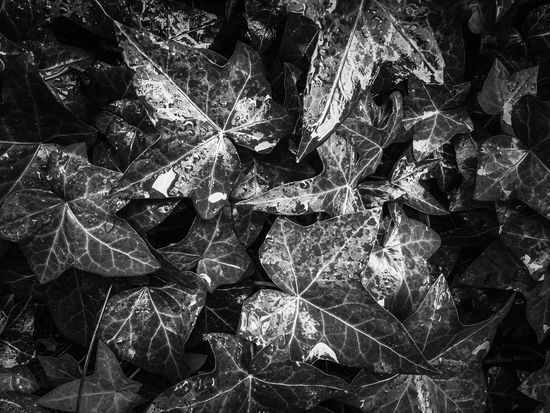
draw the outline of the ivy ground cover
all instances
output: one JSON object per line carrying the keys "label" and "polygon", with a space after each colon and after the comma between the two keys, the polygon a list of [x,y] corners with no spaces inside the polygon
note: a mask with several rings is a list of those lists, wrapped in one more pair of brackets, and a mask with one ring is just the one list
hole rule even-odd
{"label": "ivy ground cover", "polygon": [[82,412],[99,413],[226,412],[231,413],[542,412],[550,410],[550,7],[541,0],[470,0],[425,2],[418,0],[247,0],[207,1],[143,0],[0,0],[0,411],[15,413]]}

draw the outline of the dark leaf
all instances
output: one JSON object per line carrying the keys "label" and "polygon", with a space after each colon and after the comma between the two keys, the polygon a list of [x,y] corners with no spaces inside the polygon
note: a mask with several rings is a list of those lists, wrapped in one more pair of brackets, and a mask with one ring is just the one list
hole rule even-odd
{"label": "dark leaf", "polygon": [[160,374],[173,383],[188,377],[189,372],[184,353],[184,346],[205,300],[205,291],[200,285],[193,289],[172,285],[161,287],[145,287],[120,293],[109,299],[98,333],[99,338],[112,348],[121,359],[130,361],[139,367],[154,373]]}
{"label": "dark leaf", "polygon": [[[145,399],[137,394],[141,386],[138,382],[126,378],[116,358],[107,345],[100,341],[97,350],[95,371],[93,375],[86,377],[83,388],[80,408],[84,411],[92,413],[130,413],[134,407],[144,403]],[[39,399],[36,403],[41,406],[66,411],[75,411],[76,403],[80,379],[78,379],[60,386]]]}
{"label": "dark leaf", "polygon": [[550,5],[542,5],[531,11],[523,23],[522,33],[528,52],[532,54],[544,56],[550,52],[550,33],[548,30],[550,23]]}
{"label": "dark leaf", "polygon": [[73,357],[68,354],[65,354],[60,357],[38,356],[41,365],[47,377],[49,383],[51,383],[52,387],[56,387],[72,381],[80,379],[82,375],[81,369],[77,361]]}
{"label": "dark leaf", "polygon": [[421,160],[427,157],[435,150],[451,139],[455,134],[471,132],[473,128],[473,124],[465,110],[457,107],[465,100],[470,88],[469,83],[464,83],[454,86],[449,90],[429,86],[411,75],[408,81],[408,92],[407,103],[403,122],[406,129],[413,129],[414,133],[413,149],[415,160]]}
{"label": "dark leaf", "polygon": [[2,259],[2,266],[0,266],[0,279],[2,280],[2,284],[0,287],[0,295],[8,295],[12,294],[20,298],[25,298],[38,282],[36,277],[29,265],[23,253],[17,244],[12,244],[11,247]]}
{"label": "dark leaf", "polygon": [[519,199],[545,216],[550,217],[550,192],[546,190],[549,184],[550,174],[550,103],[542,101],[531,95],[526,95],[519,100],[512,111],[512,124],[516,136],[498,135],[492,137],[484,142],[480,150],[474,199],[485,201],[491,201],[515,199]]}
{"label": "dark leaf", "polygon": [[39,397],[37,396],[22,394],[11,392],[7,392],[3,393],[0,393],[0,410],[11,413],[49,413],[51,410],[40,407],[35,404]]}
{"label": "dark leaf", "polygon": [[490,402],[488,406],[488,413],[520,413],[524,411],[534,411],[538,403],[534,400],[527,397],[516,389],[520,386],[520,381],[513,378],[507,373],[505,368],[501,367],[491,367],[487,373],[487,385],[490,398]]}
{"label": "dark leaf", "polygon": [[391,208],[393,221],[384,235],[384,242],[380,245],[375,245],[371,253],[368,266],[362,277],[362,284],[376,300],[402,321],[416,310],[424,298],[430,286],[430,273],[427,260],[440,246],[441,242],[437,233],[418,221],[408,218],[401,208]]}
{"label": "dark leaf", "polygon": [[196,272],[206,283],[208,292],[213,292],[218,286],[237,282],[241,279],[252,262],[247,253],[245,248],[239,241],[234,232],[230,207],[225,207],[219,215],[209,221],[196,216],[188,235],[181,241],[158,250],[167,259],[183,270],[190,270],[196,267]]}
{"label": "dark leaf", "polygon": [[361,286],[357,278],[365,270],[378,227],[380,208],[344,215],[314,224],[308,227],[302,227],[279,217],[270,230],[260,251],[261,262],[271,279],[282,291],[262,289],[244,302],[239,329],[239,334],[264,347],[282,334],[290,334],[290,353],[293,360],[312,360],[321,359],[332,360],[344,365],[363,367],[378,371],[422,372],[431,369],[399,321],[377,304]]}
{"label": "dark leaf", "polygon": [[373,83],[380,63],[389,60],[396,72],[403,78],[412,73],[427,82],[443,83],[443,74],[444,62],[432,31],[427,20],[427,8],[389,1],[366,2],[359,0],[337,3],[331,8],[324,7],[320,1],[280,2],[287,4],[290,11],[300,12],[317,23],[321,30],[313,56],[304,98],[304,128],[298,154],[299,160],[323,143],[352,110],[355,104],[365,88]]}
{"label": "dark leaf", "polygon": [[121,99],[132,99],[136,97],[132,84],[132,73],[128,66],[124,64],[114,66],[98,60],[93,63],[90,72],[90,76],[95,83],[95,96],[100,106],[105,106],[109,103]]}
{"label": "dark leaf", "polygon": [[464,326],[460,321],[449,289],[442,275],[432,287],[417,312],[407,319],[404,324],[419,347],[433,366],[440,370],[440,374],[426,373],[422,375],[403,375],[375,374],[362,371],[352,383],[358,394],[358,402],[354,402],[365,412],[406,412],[427,411],[427,407],[443,412],[483,412],[487,395],[484,376],[481,366],[481,361],[488,352],[497,327],[513,304],[511,299],[498,313],[488,320],[474,325]]}
{"label": "dark leaf", "polygon": [[47,169],[47,179],[51,190],[34,189],[22,190],[12,194],[7,198],[0,213],[0,232],[3,237],[19,243],[36,275],[42,283],[53,280],[65,270],[72,267],[108,276],[137,275],[149,273],[158,268],[158,264],[150,254],[144,242],[125,221],[119,219],[113,214],[127,203],[117,196],[107,195],[120,174],[109,170],[93,166],[83,158],[71,153],[55,150],[50,156]]}
{"label": "dark leaf", "polygon": [[157,413],[176,411],[203,413],[218,411],[230,411],[236,413],[285,413],[291,411],[302,411],[313,406],[326,399],[336,396],[345,396],[350,394],[350,386],[339,378],[329,375],[310,365],[289,360],[286,340],[282,337],[255,354],[251,352],[250,344],[243,340],[234,336],[223,334],[211,334],[208,338],[216,359],[216,369],[212,372],[192,377],[167,390],[154,400],[150,409]]}
{"label": "dark leaf", "polygon": [[[263,75],[259,56],[246,45],[239,43],[233,56],[223,67],[213,62],[214,54],[186,47],[176,42],[163,42],[149,35],[118,26],[119,39],[124,51],[127,64],[135,70],[134,83],[138,95],[142,96],[155,110],[155,121],[163,125],[162,137],[133,162],[117,185],[114,190],[138,198],[157,198],[190,196],[194,201],[198,212],[205,220],[214,217],[226,203],[238,172],[239,160],[230,137],[238,144],[263,153],[269,152],[280,138],[292,129],[292,121],[285,108],[274,102],[269,95],[270,87]],[[150,87],[152,79],[156,79],[154,88]]]}
{"label": "dark leaf", "polygon": [[545,361],[543,368],[529,376],[526,380],[522,382],[519,388],[520,391],[528,396],[537,400],[545,404],[546,410],[550,409],[550,358],[550,351],[547,351]]}
{"label": "dark leaf", "polygon": [[36,345],[33,339],[33,335],[35,327],[35,321],[32,301],[29,297],[13,305],[13,297],[11,297],[3,307],[0,316],[0,367],[9,368],[26,364],[35,357],[35,349]]}

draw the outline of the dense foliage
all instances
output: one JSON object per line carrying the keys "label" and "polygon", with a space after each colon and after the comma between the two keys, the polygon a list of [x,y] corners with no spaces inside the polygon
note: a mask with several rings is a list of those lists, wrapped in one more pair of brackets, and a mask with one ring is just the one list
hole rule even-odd
{"label": "dense foliage", "polygon": [[106,413],[143,412],[541,412],[550,410],[550,208],[550,8],[544,1],[494,0],[425,1],[405,0],[228,0],[221,5],[214,1],[131,0],[2,0],[0,8],[0,411],[23,413],[69,411]]}

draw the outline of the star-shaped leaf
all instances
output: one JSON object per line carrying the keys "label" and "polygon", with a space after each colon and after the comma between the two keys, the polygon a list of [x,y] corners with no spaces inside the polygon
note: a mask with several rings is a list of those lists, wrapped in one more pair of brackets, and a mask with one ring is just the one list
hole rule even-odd
{"label": "star-shaped leaf", "polygon": [[537,400],[545,404],[546,410],[550,409],[550,351],[546,351],[545,365],[538,371],[532,374],[520,385],[519,390],[528,396]]}
{"label": "star-shaped leaf", "polygon": [[[137,394],[141,386],[140,383],[126,378],[115,356],[105,343],[99,341],[97,350],[95,371],[93,375],[86,377],[83,388],[80,408],[85,412],[126,413],[130,413],[134,407],[144,403],[145,399]],[[81,379],[78,379],[60,386],[42,397],[36,403],[42,406],[65,411],[74,411],[76,407],[76,402]]]}
{"label": "star-shaped leaf", "polygon": [[239,241],[233,230],[233,222],[231,216],[231,211],[229,207],[225,207],[221,213],[211,220],[206,220],[196,216],[188,235],[181,241],[158,250],[162,255],[182,270],[190,270],[197,266],[196,273],[206,281],[208,291],[212,292],[220,285],[235,283],[242,278],[252,261],[248,255],[245,248]]}
{"label": "star-shaped leaf", "polygon": [[375,245],[371,253],[367,270],[362,277],[362,282],[365,287],[378,302],[383,301],[385,307],[401,320],[403,320],[413,313],[423,300],[430,286],[430,273],[427,260],[441,245],[441,241],[437,233],[420,222],[416,220],[408,218],[402,210],[393,206],[389,207],[392,214],[393,222],[386,232],[382,245]]}
{"label": "star-shaped leaf", "polygon": [[373,83],[380,64],[389,61],[401,79],[412,72],[424,81],[443,83],[443,74],[444,62],[431,28],[427,20],[428,9],[408,2],[399,3],[383,0],[371,1],[359,0],[335,2],[332,7],[326,7],[322,1],[315,0],[285,1],[278,2],[288,4],[289,11],[298,12],[315,21],[321,29],[313,56],[304,98],[304,126],[297,159],[301,159],[326,140],[337,127],[349,114],[364,90]]}
{"label": "star-shaped leaf", "polygon": [[426,189],[420,182],[428,171],[435,166],[439,160],[429,159],[421,161],[416,161],[413,157],[412,147],[410,145],[393,167],[390,180],[376,181],[363,181],[358,187],[365,206],[382,206],[385,202],[394,201],[400,201],[418,210],[427,214],[438,215],[445,215],[449,213]]}
{"label": "star-shaped leaf", "polygon": [[370,373],[364,370],[351,382],[358,394],[358,399],[354,402],[365,412],[409,412],[426,411],[428,408],[443,412],[484,412],[487,395],[484,375],[481,366],[481,361],[488,352],[497,327],[512,306],[512,299],[490,319],[477,324],[465,326],[460,321],[449,289],[442,275],[433,285],[418,310],[403,323],[419,347],[433,366],[440,370],[440,374],[426,373],[422,375],[384,375]]}
{"label": "star-shaped leaf", "polygon": [[215,356],[216,366],[213,372],[192,377],[165,391],[153,401],[150,409],[158,413],[174,411],[205,413],[215,411],[230,411],[236,413],[280,413],[307,410],[327,398],[350,395],[350,386],[341,379],[324,373],[315,367],[305,363],[289,361],[287,343],[283,337],[254,354],[251,349],[251,344],[235,336],[224,334],[209,334],[208,340]]}
{"label": "star-shaped leaf", "polygon": [[415,160],[421,160],[448,141],[457,133],[466,133],[473,131],[473,124],[465,110],[461,108],[457,108],[467,96],[470,88],[469,83],[464,83],[454,86],[449,90],[427,85],[411,75],[408,81],[408,95],[404,118],[404,125],[406,129],[413,129],[414,135],[413,148]]}
{"label": "star-shaped leaf", "polygon": [[537,88],[538,66],[522,70],[510,75],[504,65],[496,58],[495,61],[484,83],[482,92],[477,97],[478,102],[485,112],[491,115],[497,115],[502,113],[502,120],[508,125],[512,126],[511,115],[512,109],[522,96],[528,94],[537,95]]}
{"label": "star-shaped leaf", "polygon": [[377,232],[380,208],[344,215],[303,227],[288,220],[279,218],[272,227],[260,251],[261,261],[271,279],[282,291],[262,289],[244,302],[239,329],[239,334],[261,345],[266,345],[282,334],[290,334],[290,353],[293,360],[329,359],[345,365],[365,367],[379,372],[384,371],[422,372],[430,368],[399,321],[377,304],[361,286],[358,279],[366,267],[369,255]]}
{"label": "star-shaped leaf", "polygon": [[226,203],[239,169],[239,158],[230,137],[235,143],[263,153],[269,152],[281,137],[293,128],[292,120],[284,107],[274,102],[270,96],[270,87],[264,76],[260,56],[243,43],[238,43],[235,52],[228,62],[209,51],[191,48],[174,41],[165,42],[147,33],[138,32],[117,24],[117,35],[127,63],[135,71],[134,84],[137,93],[154,109],[154,120],[162,136],[130,165],[114,190],[135,198],[192,197],[199,215],[207,220],[214,217]]}
{"label": "star-shaped leaf", "polygon": [[512,125],[516,136],[500,135],[494,136],[485,141],[480,150],[474,198],[483,201],[491,201],[515,199],[519,199],[545,216],[550,218],[550,193],[547,189],[550,184],[550,103],[542,101],[531,95],[525,95],[515,105],[512,112]]}
{"label": "star-shaped leaf", "polygon": [[383,149],[391,143],[396,136],[397,126],[402,118],[402,99],[400,93],[396,91],[390,99],[391,112],[386,108],[382,109],[374,104],[370,93],[366,93],[364,97],[358,104],[356,109],[324,145],[319,147],[318,151],[324,166],[323,171],[317,176],[303,180],[284,184],[256,197],[243,201],[237,204],[251,206],[256,210],[285,215],[298,215],[323,211],[335,216],[359,211],[364,208],[357,189],[358,182],[375,171],[380,161]]}
{"label": "star-shaped leaf", "polygon": [[205,290],[199,285],[192,289],[171,284],[161,287],[145,287],[120,293],[110,298],[98,331],[99,337],[116,352],[121,359],[130,361],[139,367],[154,373],[160,374],[173,383],[188,377],[189,371],[184,352],[184,345],[191,332],[205,299]]}
{"label": "star-shaped leaf", "polygon": [[15,192],[6,199],[0,212],[0,234],[5,238],[19,243],[33,270],[42,283],[53,280],[67,269],[72,267],[109,276],[126,276],[150,273],[158,268],[158,264],[139,235],[124,221],[117,218],[114,213],[128,202],[107,194],[121,174],[109,170],[93,166],[82,157],[72,153],[56,150],[49,157],[46,178],[51,190],[35,189],[27,189]]}

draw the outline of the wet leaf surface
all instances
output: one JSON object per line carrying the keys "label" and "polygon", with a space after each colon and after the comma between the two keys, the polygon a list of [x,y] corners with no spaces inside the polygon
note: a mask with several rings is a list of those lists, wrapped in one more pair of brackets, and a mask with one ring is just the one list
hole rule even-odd
{"label": "wet leaf surface", "polygon": [[33,270],[42,283],[55,279],[65,270],[73,267],[95,273],[108,273],[113,276],[122,275],[135,275],[153,272],[158,267],[158,263],[150,254],[145,244],[129,225],[116,217],[114,213],[128,202],[107,194],[121,174],[91,165],[83,158],[70,153],[57,150],[51,153],[48,163],[47,173],[50,190],[34,189],[22,190],[10,195],[3,205],[0,216],[0,232],[3,237],[19,243]]}
{"label": "wet leaf surface", "polygon": [[208,340],[216,359],[216,366],[213,372],[192,377],[172,387],[155,399],[149,410],[156,413],[192,409],[196,412],[222,411],[224,408],[237,413],[284,412],[294,409],[303,410],[314,406],[322,400],[335,396],[344,396],[350,393],[350,386],[341,379],[326,374],[316,368],[305,363],[295,362],[288,359],[287,343],[283,337],[257,352],[253,353],[249,343],[242,339],[227,334],[209,334]]}

